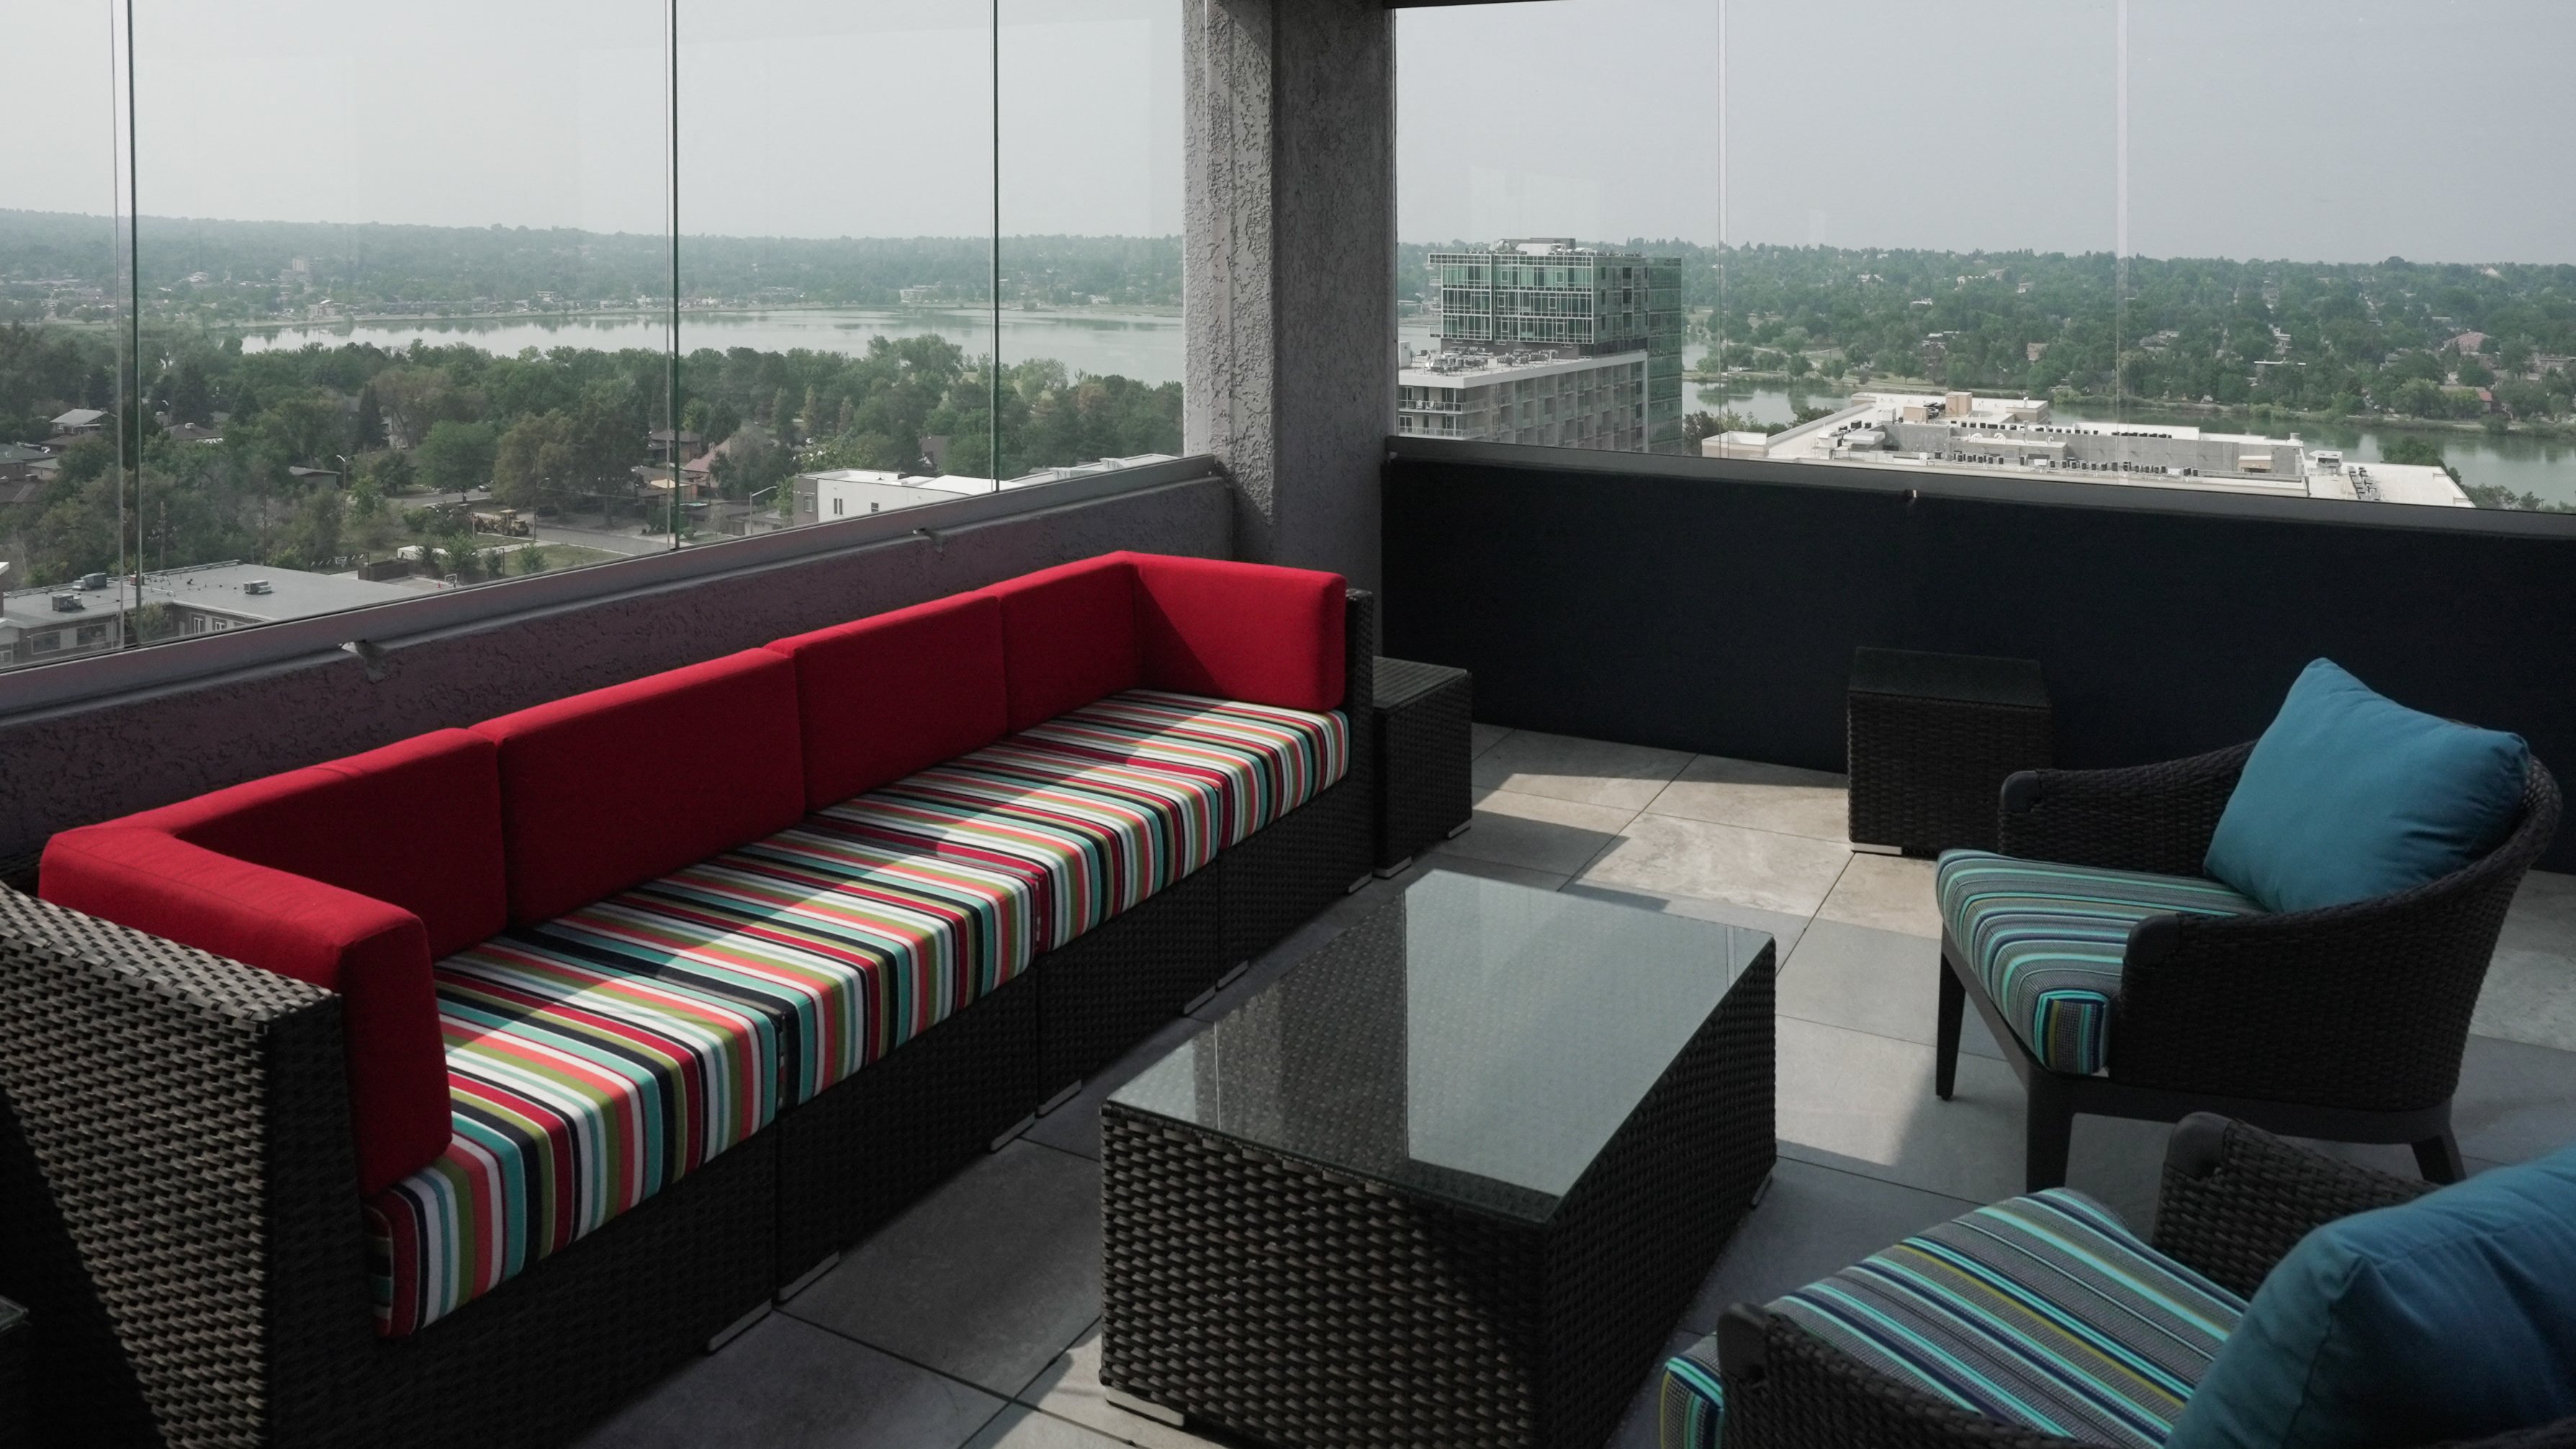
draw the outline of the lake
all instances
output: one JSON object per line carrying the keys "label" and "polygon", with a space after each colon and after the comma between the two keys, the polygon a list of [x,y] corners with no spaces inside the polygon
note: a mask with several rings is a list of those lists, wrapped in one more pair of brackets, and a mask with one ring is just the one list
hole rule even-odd
{"label": "lake", "polygon": [[[245,351],[365,342],[399,351],[418,338],[432,345],[470,344],[506,356],[527,348],[658,349],[665,345],[668,318],[636,315],[603,317],[482,317],[299,325],[251,333],[244,338]],[[682,313],[680,335],[682,350],[747,348],[781,353],[797,349],[854,354],[865,352],[871,338],[942,335],[976,355],[991,350],[991,313],[968,309],[791,309],[762,311]],[[1156,384],[1182,380],[1184,343],[1178,315],[1073,311],[1022,312],[1002,312],[1002,355],[1005,365],[1032,358],[1054,358],[1072,371],[1121,375]]]}

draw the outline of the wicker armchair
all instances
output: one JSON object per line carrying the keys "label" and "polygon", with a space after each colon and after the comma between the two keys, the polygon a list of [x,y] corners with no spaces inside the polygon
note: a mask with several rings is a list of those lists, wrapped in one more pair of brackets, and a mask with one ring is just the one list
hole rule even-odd
{"label": "wicker armchair", "polygon": [[[1719,1322],[1715,1343],[1725,1399],[1723,1449],[1952,1449],[2079,1449],[2084,1443],[1981,1417],[1882,1376],[1781,1316],[1751,1305],[1735,1304]],[[2311,1229],[2343,1215],[2409,1200],[2428,1188],[2293,1146],[2247,1125],[2202,1113],[2183,1122],[2169,1146],[2153,1240],[2154,1249],[2237,1293],[2250,1295],[2274,1264]],[[2576,1418],[2449,1447],[2453,1449],[2576,1449]]]}
{"label": "wicker armchair", "polygon": [[[2507,909],[2523,876],[2556,832],[2561,796],[2548,769],[2530,762],[2520,812],[2504,840],[2484,857],[2442,878],[2396,894],[2324,909],[2247,916],[2151,915],[2130,929],[2107,1027],[2106,1071],[2085,1077],[2049,1069],[2005,1022],[1958,942],[1944,930],[1935,1091],[1952,1096],[1964,1007],[1973,1000],[2028,1093],[2026,1169],[2030,1191],[2063,1184],[2073,1116],[2084,1112],[2171,1122],[2205,1109],[2295,1135],[2353,1142],[2412,1144],[2425,1177],[2445,1183],[2463,1175],[2449,1114],[2473,1010]],[[2002,854],[2022,859],[2194,878],[2252,744],[2171,762],[2119,770],[2019,772],[2004,783],[2000,816]]]}

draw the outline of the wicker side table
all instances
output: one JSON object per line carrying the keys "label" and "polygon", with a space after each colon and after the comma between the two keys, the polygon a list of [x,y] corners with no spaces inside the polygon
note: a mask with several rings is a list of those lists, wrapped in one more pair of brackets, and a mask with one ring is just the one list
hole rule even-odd
{"label": "wicker side table", "polygon": [[1375,659],[1372,719],[1377,748],[1375,872],[1383,878],[1400,872],[1420,850],[1465,830],[1472,816],[1471,761],[1472,678],[1466,670],[1382,657]]}
{"label": "wicker side table", "polygon": [[2010,774],[2051,764],[2052,713],[2038,662],[1864,648],[1856,650],[1847,705],[1849,835],[1854,844],[1896,847],[1910,855],[1930,856],[1951,848],[1996,849],[2000,784]]}

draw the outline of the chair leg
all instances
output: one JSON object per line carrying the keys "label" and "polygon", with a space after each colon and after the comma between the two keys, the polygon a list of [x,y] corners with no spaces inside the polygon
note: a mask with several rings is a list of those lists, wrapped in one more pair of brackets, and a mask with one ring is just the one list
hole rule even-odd
{"label": "chair leg", "polygon": [[2046,1070],[2032,1071],[2026,1103],[2026,1192],[2033,1193],[2065,1185],[2070,1149],[2073,1113],[2062,1085]]}
{"label": "chair leg", "polygon": [[1965,1008],[1965,988],[1945,953],[1939,963],[1940,976],[1936,1036],[1936,1097],[1946,1101],[1953,1097]]}
{"label": "chair leg", "polygon": [[2412,1144],[2421,1174],[2427,1181],[2437,1184],[2457,1183],[2466,1177],[2465,1165],[2453,1133],[2447,1129],[2438,1135]]}

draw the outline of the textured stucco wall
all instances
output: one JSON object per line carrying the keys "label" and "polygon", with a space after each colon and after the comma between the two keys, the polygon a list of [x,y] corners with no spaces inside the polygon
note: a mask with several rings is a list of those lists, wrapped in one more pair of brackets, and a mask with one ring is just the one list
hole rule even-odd
{"label": "textured stucco wall", "polygon": [[[391,640],[376,682],[355,657],[336,650],[201,682],[0,722],[0,862],[34,852],[57,829],[144,809],[251,778],[381,745],[431,728],[463,725],[557,697],[760,645],[771,639],[980,586],[1035,569],[1121,548],[1212,557],[1231,555],[1232,499],[1225,483],[1203,479],[945,530],[937,541],[913,536],[742,573],[694,580],[439,633]],[[637,788],[686,791],[692,755],[725,747],[722,741],[674,741],[669,772]]]}
{"label": "textured stucco wall", "polygon": [[1185,0],[1186,319],[1185,448],[1223,458],[1237,484],[1237,544],[1241,557],[1334,569],[1371,588],[1379,577],[1379,477],[1394,399],[1394,30],[1392,14],[1374,0]]}

